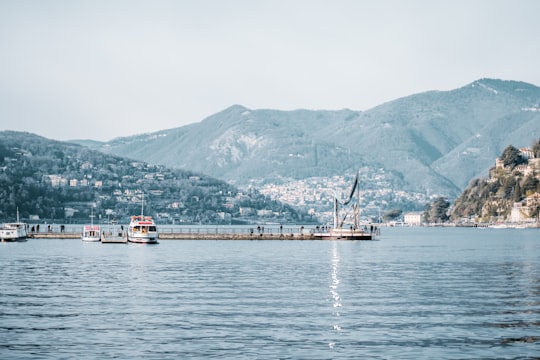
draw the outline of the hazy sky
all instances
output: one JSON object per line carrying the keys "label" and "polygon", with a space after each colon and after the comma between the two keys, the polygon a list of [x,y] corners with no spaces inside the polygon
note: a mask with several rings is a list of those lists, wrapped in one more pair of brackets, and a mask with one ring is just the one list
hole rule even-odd
{"label": "hazy sky", "polygon": [[323,1],[267,0],[203,0],[183,1],[147,0],[0,0],[0,130],[27,131],[57,140],[80,139],[109,140],[113,138],[172,128],[199,121],[234,104],[240,104],[249,108],[294,109],[343,109],[364,110],[397,98],[429,90],[450,90],[484,77],[524,81],[540,86],[540,0],[424,0],[331,0]]}

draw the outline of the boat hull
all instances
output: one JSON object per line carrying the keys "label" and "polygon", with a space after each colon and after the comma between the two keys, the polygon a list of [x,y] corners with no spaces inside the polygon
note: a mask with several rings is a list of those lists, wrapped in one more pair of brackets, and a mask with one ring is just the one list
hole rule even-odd
{"label": "boat hull", "polygon": [[147,244],[156,244],[158,243],[158,239],[157,237],[153,238],[148,237],[142,238],[144,237],[129,237],[128,235],[128,242],[134,243]]}
{"label": "boat hull", "polygon": [[327,240],[374,240],[376,235],[372,232],[368,232],[355,230],[347,230],[333,229],[328,232],[320,233],[314,233],[313,235],[316,239]]}
{"label": "boat hull", "polygon": [[101,240],[100,237],[84,237],[83,235],[82,240],[82,241],[89,242],[99,242]]}
{"label": "boat hull", "polygon": [[0,235],[0,241],[3,242],[16,242],[27,241],[27,237],[26,235],[22,236],[13,237]]}

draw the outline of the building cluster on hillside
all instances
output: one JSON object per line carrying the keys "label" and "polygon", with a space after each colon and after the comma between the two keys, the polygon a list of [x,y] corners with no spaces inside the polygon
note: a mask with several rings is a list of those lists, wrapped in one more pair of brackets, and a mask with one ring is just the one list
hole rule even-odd
{"label": "building cluster on hillside", "polygon": [[[171,172],[160,166],[135,161],[121,165],[114,162],[94,164],[90,161],[71,159],[73,164],[68,171],[58,167],[58,172],[41,175],[37,181],[60,190],[83,194],[94,194],[91,198],[75,200],[64,203],[64,216],[66,220],[71,221],[76,218],[80,218],[93,207],[95,212],[106,213],[113,216],[126,216],[125,210],[141,204],[143,194],[160,222],[185,223],[209,220],[200,216],[211,218],[224,223],[230,223],[234,215],[246,218],[267,217],[278,217],[291,216],[289,211],[277,212],[270,209],[249,207],[251,197],[241,191],[232,191],[218,181],[203,179],[197,174],[183,176]],[[30,214],[31,220],[40,221],[39,215]],[[21,153],[20,156],[32,158],[32,153]],[[18,159],[8,160],[15,164]]]}
{"label": "building cluster on hillside", "polygon": [[[308,211],[309,214],[325,223],[331,222],[333,217],[333,200],[335,195],[341,200],[350,192],[354,177],[350,176],[312,177],[301,180],[291,180],[282,184],[263,184],[260,190],[263,194],[280,201],[298,206]],[[360,199],[360,216],[362,221],[367,222],[374,220],[378,221],[381,216],[381,211],[386,210],[391,206],[390,202],[411,203],[423,203],[427,201],[425,194],[395,190],[386,180],[383,174],[375,174],[365,175],[361,174],[359,195]]]}
{"label": "building cluster on hillside", "polygon": [[[497,195],[485,202],[482,208],[480,216],[476,220],[483,218],[490,218],[490,221],[495,222],[504,221],[518,224],[521,223],[532,223],[540,221],[540,215],[537,213],[540,206],[540,192],[532,190],[526,190],[523,198],[519,201],[506,203],[500,199]],[[495,166],[490,172],[487,183],[501,183],[501,175],[514,177],[517,184],[521,178],[524,183],[526,178],[535,179],[540,183],[540,158],[535,157],[534,151],[530,148],[519,148],[518,151],[519,157],[525,161],[521,164],[517,165],[505,165],[505,161],[502,157],[496,159]],[[410,225],[422,225],[425,221],[423,212],[410,212],[404,214],[404,223]],[[488,215],[495,208],[500,215],[493,217]],[[462,221],[468,222],[474,219],[466,218]],[[511,207],[507,211],[505,208],[506,204]],[[518,191],[516,186],[514,192]]]}
{"label": "building cluster on hillside", "polygon": [[[515,223],[528,222],[534,222],[540,220],[533,217],[534,210],[540,206],[540,193],[535,192],[525,197],[522,201],[513,203],[511,211],[510,220]],[[540,158],[536,158],[532,149],[528,148],[520,148],[519,151],[521,156],[527,160],[527,164],[518,165],[514,170],[520,172],[525,177],[529,176],[534,177],[540,181]],[[496,164],[497,168],[504,167],[504,163],[501,163],[501,159],[497,159]]]}

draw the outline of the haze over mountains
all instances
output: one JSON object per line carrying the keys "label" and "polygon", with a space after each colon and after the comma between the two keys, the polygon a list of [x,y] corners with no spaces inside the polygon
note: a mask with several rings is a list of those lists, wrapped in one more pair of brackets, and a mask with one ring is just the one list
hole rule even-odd
{"label": "haze over mountains", "polygon": [[386,180],[394,191],[402,190],[421,193],[427,196],[445,195],[454,200],[473,178],[484,176],[505,147],[510,144],[519,147],[527,146],[540,136],[540,88],[524,82],[481,79],[452,91],[430,91],[394,100],[363,112],[344,109],[339,111],[311,110],[282,111],[276,110],[255,110],[235,105],[194,124],[147,134],[115,139],[109,142],[75,141],[104,152],[203,173],[243,186],[253,183],[283,183],[291,180],[354,174],[359,168],[365,173],[377,173],[382,167]]}

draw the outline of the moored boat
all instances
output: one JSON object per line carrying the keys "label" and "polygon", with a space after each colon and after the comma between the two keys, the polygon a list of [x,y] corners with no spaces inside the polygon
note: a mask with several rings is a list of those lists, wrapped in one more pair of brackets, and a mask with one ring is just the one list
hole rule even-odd
{"label": "moored boat", "polygon": [[368,231],[361,229],[335,229],[333,228],[328,230],[328,232],[314,233],[315,237],[322,240],[326,239],[331,240],[374,240],[376,233],[372,231]]}
{"label": "moored boat", "polygon": [[128,225],[127,238],[128,242],[136,243],[153,244],[158,243],[158,233],[156,225],[154,221],[151,216],[144,216],[144,196],[141,205],[141,215],[137,215],[131,216],[131,220],[129,226]]}
{"label": "moored boat", "polygon": [[[337,240],[341,239],[346,240],[373,240],[380,231],[378,228],[371,225],[369,229],[365,225],[362,229],[360,226],[359,217],[360,196],[359,191],[359,175],[357,172],[356,177],[348,198],[345,202],[342,203],[338,200],[336,195],[334,195],[333,223],[333,227],[322,227],[328,230],[325,231],[318,231],[312,235],[314,238],[319,239]],[[355,192],[356,190],[358,202],[353,207],[353,224],[347,227],[343,227],[347,214],[342,221],[339,220],[338,205],[348,206],[354,198]]]}
{"label": "moored boat", "polygon": [[27,224],[19,220],[19,213],[17,208],[17,218],[16,222],[9,223],[5,223],[3,227],[0,228],[0,241],[5,242],[26,241],[28,236],[27,231]]}
{"label": "moored boat", "polygon": [[93,219],[94,217],[93,212],[93,208],[90,216],[91,220],[91,224],[83,226],[83,229],[81,237],[83,241],[90,242],[96,242],[100,241],[100,226],[96,225],[93,224]]}
{"label": "moored boat", "polygon": [[100,241],[100,227],[96,225],[86,225],[83,227],[82,238],[83,241],[94,242]]}
{"label": "moored boat", "polygon": [[152,244],[158,243],[158,233],[156,225],[151,216],[146,216],[142,215],[131,216],[131,220],[128,229],[127,237],[129,242],[137,243],[141,243]]}

